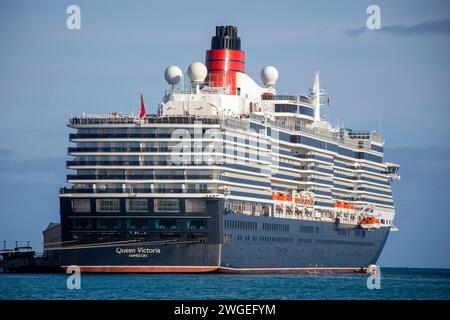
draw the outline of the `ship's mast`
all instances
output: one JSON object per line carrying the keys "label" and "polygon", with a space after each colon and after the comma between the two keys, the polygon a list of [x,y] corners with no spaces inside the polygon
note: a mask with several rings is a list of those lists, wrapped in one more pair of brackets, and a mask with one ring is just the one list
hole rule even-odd
{"label": "ship's mast", "polygon": [[319,77],[320,73],[319,71],[316,71],[314,77],[313,87],[312,91],[313,95],[314,114],[314,121],[318,123],[321,119],[320,114],[320,94],[321,96],[320,87],[320,81]]}

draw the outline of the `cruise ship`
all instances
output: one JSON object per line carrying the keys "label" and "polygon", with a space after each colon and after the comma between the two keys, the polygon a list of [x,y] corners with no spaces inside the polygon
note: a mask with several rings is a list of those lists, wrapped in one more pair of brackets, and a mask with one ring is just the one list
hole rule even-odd
{"label": "cruise ship", "polygon": [[140,115],[113,112],[106,114],[86,114],[68,119],[68,126],[74,130],[69,136],[67,185],[60,192],[60,208],[62,241],[61,260],[63,269],[76,264],[82,272],[228,272],[232,273],[285,272],[350,272],[364,269],[376,262],[391,231],[397,230],[394,225],[395,210],[390,183],[398,178],[399,165],[385,161],[383,157],[384,142],[380,133],[375,131],[356,132],[348,128],[334,127],[320,115],[326,96],[320,85],[319,71],[312,75],[312,87],[302,95],[281,95],[277,93],[278,70],[271,66],[262,67],[260,84],[245,73],[245,58],[237,28],[233,26],[217,26],[204,62],[192,62],[185,73],[180,67],[173,65],[166,68],[164,76],[169,85],[155,114],[146,114],[142,93]]}

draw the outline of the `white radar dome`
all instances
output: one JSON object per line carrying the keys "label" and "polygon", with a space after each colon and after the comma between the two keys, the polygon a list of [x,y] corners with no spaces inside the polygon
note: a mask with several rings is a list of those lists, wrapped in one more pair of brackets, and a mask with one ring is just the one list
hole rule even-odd
{"label": "white radar dome", "polygon": [[272,66],[265,66],[261,71],[260,77],[264,85],[269,86],[274,86],[278,78],[278,72],[276,68]]}
{"label": "white radar dome", "polygon": [[188,75],[192,82],[196,84],[203,83],[205,79],[207,76],[207,69],[205,65],[203,63],[199,62],[194,62],[189,66],[188,71]]}
{"label": "white radar dome", "polygon": [[165,70],[164,76],[167,82],[172,85],[175,85],[181,81],[183,73],[182,72],[182,71],[179,67],[175,65],[168,66]]}

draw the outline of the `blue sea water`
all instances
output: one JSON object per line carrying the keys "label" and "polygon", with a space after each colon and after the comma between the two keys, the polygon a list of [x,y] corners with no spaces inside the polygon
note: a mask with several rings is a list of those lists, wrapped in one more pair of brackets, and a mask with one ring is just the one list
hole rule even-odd
{"label": "blue sea water", "polygon": [[67,274],[0,274],[0,299],[189,299],[445,299],[450,300],[450,269],[383,268],[381,268],[381,288],[369,290],[366,285],[368,274],[282,274],[260,275],[202,274],[81,274],[81,290],[68,290],[66,284]]}

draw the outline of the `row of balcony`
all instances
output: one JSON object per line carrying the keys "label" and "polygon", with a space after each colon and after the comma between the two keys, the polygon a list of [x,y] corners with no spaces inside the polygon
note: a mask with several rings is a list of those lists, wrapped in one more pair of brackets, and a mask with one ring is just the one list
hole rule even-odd
{"label": "row of balcony", "polygon": [[124,188],[93,187],[89,188],[69,188],[65,187],[60,189],[60,194],[83,193],[128,193],[126,194],[135,193],[201,193],[216,194],[221,193],[218,188],[206,188],[202,189],[182,188],[132,188],[128,187]]}
{"label": "row of balcony", "polygon": [[[71,161],[67,161],[66,164],[67,167],[76,166],[154,166],[158,165],[160,166],[164,166],[179,165],[170,161],[160,161],[156,160],[152,161],[126,161],[128,160],[122,161],[77,161],[73,160]],[[185,165],[206,165],[203,163],[193,163],[189,162]],[[180,165],[184,165],[182,162]]]}
{"label": "row of balcony", "polygon": [[67,180],[111,180],[115,179],[124,180],[182,180],[186,179],[195,180],[211,180],[218,177],[211,175],[67,175]]}
{"label": "row of balcony", "polygon": [[72,133],[68,135],[70,140],[76,139],[89,138],[171,138],[173,134],[169,133]]}
{"label": "row of balcony", "polygon": [[168,152],[172,151],[172,149],[168,147],[114,147],[69,147],[68,150],[69,153],[80,152]]}

